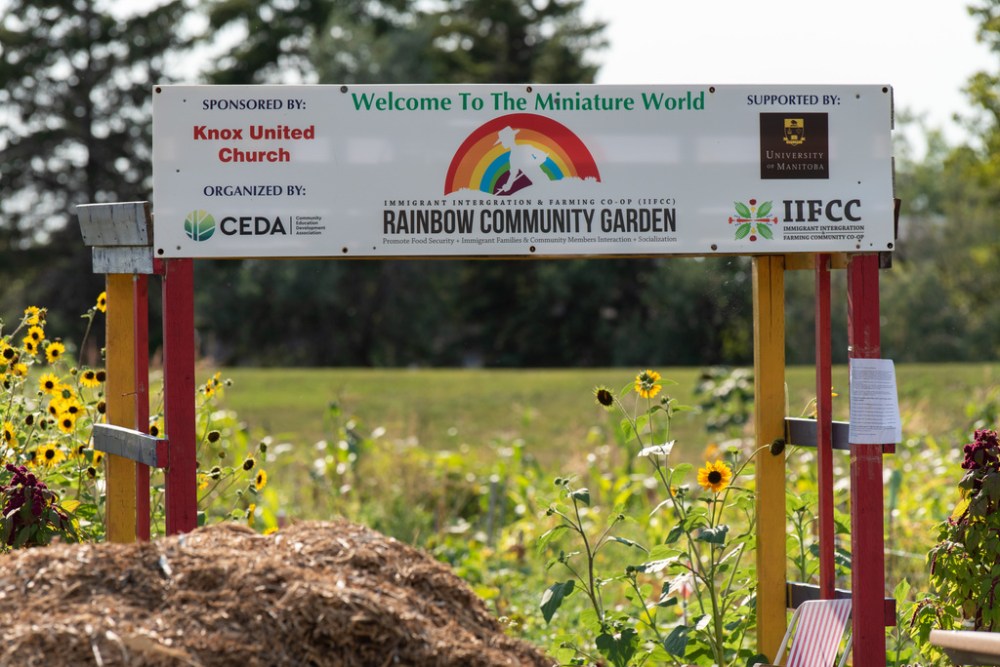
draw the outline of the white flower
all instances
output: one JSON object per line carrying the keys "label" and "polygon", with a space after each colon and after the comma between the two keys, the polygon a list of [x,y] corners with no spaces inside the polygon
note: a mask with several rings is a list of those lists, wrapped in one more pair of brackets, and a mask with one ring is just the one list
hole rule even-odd
{"label": "white flower", "polygon": [[643,448],[638,454],[639,457],[644,457],[659,456],[668,457],[670,454],[676,441],[672,440],[661,445],[656,445]]}

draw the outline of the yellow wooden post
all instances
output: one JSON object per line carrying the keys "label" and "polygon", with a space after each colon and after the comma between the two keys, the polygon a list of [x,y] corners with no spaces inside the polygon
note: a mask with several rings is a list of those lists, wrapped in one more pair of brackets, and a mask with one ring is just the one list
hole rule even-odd
{"label": "yellow wooden post", "polygon": [[[126,274],[108,274],[106,280],[107,289],[106,336],[106,398],[108,423],[129,428],[135,428],[136,394],[134,360],[134,305],[133,276]],[[136,465],[133,460],[110,454],[106,458],[107,491],[106,500],[106,539],[111,542],[134,542],[136,538]]]}
{"label": "yellow wooden post", "polygon": [[[785,365],[784,258],[780,256],[755,256],[753,260],[753,293],[755,381],[755,439],[757,447],[770,446],[776,439],[784,437],[785,401]],[[786,572],[785,469],[785,453],[775,456],[765,449],[758,455],[756,470],[757,545],[756,560],[758,583],[756,608],[758,651],[773,659],[786,629],[786,599],[785,594]]]}

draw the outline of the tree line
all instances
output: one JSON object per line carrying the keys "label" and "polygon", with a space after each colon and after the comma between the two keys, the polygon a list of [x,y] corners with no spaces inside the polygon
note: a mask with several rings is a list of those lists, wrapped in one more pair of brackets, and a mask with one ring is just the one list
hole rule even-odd
{"label": "tree line", "polygon": [[[56,331],[80,330],[79,317],[103,288],[103,278],[92,274],[90,253],[81,242],[73,208],[80,203],[151,200],[151,88],[154,83],[591,83],[598,70],[592,59],[605,46],[602,24],[583,20],[581,1],[477,0],[299,0],[168,2],[128,16],[98,0],[8,0],[0,31],[0,317],[10,323],[28,303],[47,306]],[[222,363],[253,365],[602,366],[744,364],[752,362],[751,261],[746,257],[540,260],[304,261],[212,260],[196,262],[196,321],[200,352]],[[969,82],[968,93],[979,113],[967,120],[972,139],[964,145],[948,145],[939,129],[921,126],[920,118],[900,115],[896,125],[917,126],[927,146],[915,147],[899,137],[895,152],[897,196],[902,200],[901,230],[891,270],[882,272],[883,354],[904,362],[997,359],[1000,343],[991,285],[997,284],[998,226],[996,177],[1000,119],[996,73],[980,73]],[[788,362],[809,364],[813,357],[812,274],[808,271],[786,275]],[[846,359],[845,279],[840,271],[834,275],[834,360]],[[1000,52],[998,0],[982,0],[970,10],[980,23],[980,39]]]}

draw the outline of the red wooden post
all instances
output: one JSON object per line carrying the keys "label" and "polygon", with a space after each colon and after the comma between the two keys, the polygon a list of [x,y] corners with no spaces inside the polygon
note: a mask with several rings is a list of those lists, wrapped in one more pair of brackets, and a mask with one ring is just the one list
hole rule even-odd
{"label": "red wooden post", "polygon": [[195,385],[194,369],[195,365],[193,287],[193,263],[191,259],[172,259],[164,261],[162,288],[164,357],[165,429],[170,442],[169,462],[165,472],[166,531],[168,535],[192,531],[197,527],[197,487]]}
{"label": "red wooden post", "polygon": [[[135,429],[144,433],[148,432],[149,419],[148,354],[148,279],[146,275],[138,274],[133,277],[134,339],[134,361],[136,396]],[[148,465],[136,462],[136,534],[138,539],[146,541],[150,540],[150,474]]]}
{"label": "red wooden post", "polygon": [[[858,667],[883,667],[886,663],[884,537],[884,511],[882,461],[883,446],[878,444],[855,444],[851,443],[851,499],[853,631],[853,666]],[[878,255],[858,255],[851,259],[848,270],[849,355],[851,359],[880,357],[879,295]]]}
{"label": "red wooden post", "polygon": [[819,512],[820,595],[822,599],[833,599],[835,595],[834,527],[832,437],[831,310],[829,254],[818,254],[815,259],[815,280],[816,294],[815,323],[816,403]]}

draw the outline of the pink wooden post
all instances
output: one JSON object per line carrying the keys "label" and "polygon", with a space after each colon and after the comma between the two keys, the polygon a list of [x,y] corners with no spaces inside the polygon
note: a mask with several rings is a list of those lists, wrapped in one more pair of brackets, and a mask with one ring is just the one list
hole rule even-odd
{"label": "pink wooden post", "polygon": [[[858,667],[883,667],[886,663],[884,533],[884,509],[882,463],[883,446],[878,444],[855,444],[851,443],[851,499],[853,631],[853,666]],[[851,359],[880,357],[880,348],[878,255],[858,255],[851,259],[848,270],[849,355]]]}
{"label": "pink wooden post", "polygon": [[819,507],[820,597],[824,599],[833,599],[835,595],[834,528],[833,491],[831,365],[831,335],[830,254],[818,254],[815,258],[815,276],[816,298],[815,316],[816,410]]}
{"label": "pink wooden post", "polygon": [[197,526],[197,473],[195,419],[195,363],[193,285],[193,261],[189,259],[171,259],[163,262],[162,292],[163,316],[165,410],[165,429],[170,442],[169,462],[165,474],[165,488],[166,531],[168,535],[193,531]]}
{"label": "pink wooden post", "polygon": [[[148,279],[146,275],[135,275],[133,279],[134,337],[134,364],[136,395],[135,429],[148,434],[149,415],[148,310]],[[150,475],[149,466],[136,461],[136,535],[139,540],[148,541],[150,537]]]}

